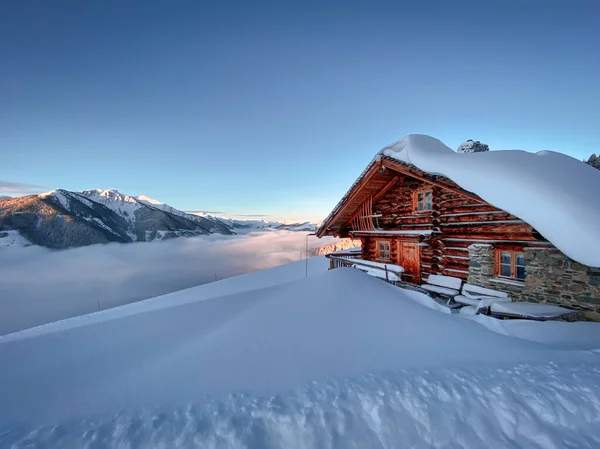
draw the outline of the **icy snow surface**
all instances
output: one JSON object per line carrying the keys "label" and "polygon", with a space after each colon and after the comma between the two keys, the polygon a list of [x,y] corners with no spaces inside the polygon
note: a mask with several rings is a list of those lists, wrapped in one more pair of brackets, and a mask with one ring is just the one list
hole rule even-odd
{"label": "icy snow surface", "polygon": [[475,322],[433,311],[411,300],[420,293],[403,291],[355,270],[341,268],[289,283],[237,292],[211,284],[159,298],[129,306],[92,315],[93,322],[81,326],[81,318],[64,321],[51,332],[0,340],[0,447],[226,447],[249,448],[292,447],[346,448],[451,447],[596,448],[600,443],[600,355],[589,351],[568,351],[496,334]]}
{"label": "icy snow surface", "polygon": [[563,154],[550,151],[541,151],[535,154],[517,150],[506,150],[464,154],[458,154],[435,138],[424,135],[412,134],[382,149],[379,153],[414,165],[423,171],[446,176],[467,190],[476,194],[489,203],[518,217],[531,225],[566,255],[583,264],[594,267],[600,267],[600,238],[597,233],[600,220],[600,196],[594,193],[600,191],[600,172],[589,165]]}

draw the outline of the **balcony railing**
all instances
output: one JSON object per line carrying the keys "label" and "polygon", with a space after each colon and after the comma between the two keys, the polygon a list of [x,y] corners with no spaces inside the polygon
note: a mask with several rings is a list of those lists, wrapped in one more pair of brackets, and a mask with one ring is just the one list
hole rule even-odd
{"label": "balcony railing", "polygon": [[374,262],[370,261],[362,260],[360,254],[355,252],[356,253],[340,253],[330,254],[326,256],[330,261],[330,269],[333,269],[343,267],[353,267],[393,284],[402,283],[402,276],[405,275],[403,268],[397,265]]}

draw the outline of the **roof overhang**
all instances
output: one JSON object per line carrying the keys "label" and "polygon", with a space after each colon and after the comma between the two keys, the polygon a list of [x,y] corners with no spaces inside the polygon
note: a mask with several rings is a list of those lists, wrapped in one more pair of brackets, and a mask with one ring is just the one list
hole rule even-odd
{"label": "roof overhang", "polygon": [[424,172],[414,166],[386,156],[382,156],[375,159],[368,165],[348,191],[317,230],[316,234],[319,238],[325,235],[332,235],[339,236],[345,227],[363,202],[372,196],[374,203],[390,189],[403,175],[426,182],[432,185],[441,187],[477,201],[481,201],[480,197],[463,189],[444,176],[434,175]]}

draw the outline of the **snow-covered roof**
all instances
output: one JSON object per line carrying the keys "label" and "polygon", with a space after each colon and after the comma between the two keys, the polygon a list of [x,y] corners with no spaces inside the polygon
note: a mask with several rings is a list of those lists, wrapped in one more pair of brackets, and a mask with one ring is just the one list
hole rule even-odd
{"label": "snow-covered roof", "polygon": [[392,159],[414,167],[423,172],[447,178],[466,190],[475,194],[488,203],[527,222],[568,257],[587,266],[600,267],[600,194],[600,172],[587,164],[561,153],[550,151],[531,153],[520,150],[502,150],[459,154],[437,139],[426,135],[410,134],[381,150],[330,215],[323,223],[323,228],[344,204],[351,191],[359,184],[365,173],[373,164],[385,158]]}
{"label": "snow-covered roof", "polygon": [[480,196],[483,200],[522,219],[532,226],[566,255],[582,264],[600,268],[600,194],[600,172],[592,167],[567,155],[551,151],[532,153],[519,150],[503,150],[487,152],[458,154],[439,140],[426,135],[411,134],[381,150],[377,157],[386,156],[413,165],[426,172],[447,177],[462,187]]}

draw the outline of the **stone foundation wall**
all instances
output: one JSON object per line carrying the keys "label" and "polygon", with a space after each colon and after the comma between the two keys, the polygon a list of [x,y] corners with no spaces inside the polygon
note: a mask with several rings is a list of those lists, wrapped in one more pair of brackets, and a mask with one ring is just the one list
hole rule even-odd
{"label": "stone foundation wall", "polygon": [[523,299],[529,301],[557,304],[576,309],[593,312],[600,313],[600,270],[588,267],[572,260],[556,249],[544,249],[529,248],[525,249],[526,270],[527,274]]}
{"label": "stone foundation wall", "polygon": [[568,258],[557,249],[526,248],[524,252],[526,264],[526,278],[524,283],[500,280],[496,278],[495,267],[495,253],[492,245],[476,244],[469,247],[469,273],[468,282],[479,286],[509,292],[514,301],[528,301],[555,304],[587,312],[589,318],[600,319],[600,269],[591,268],[578,263]]}
{"label": "stone foundation wall", "polygon": [[519,301],[523,301],[522,297],[525,284],[508,280],[501,280],[496,277],[495,270],[495,251],[492,245],[488,244],[474,244],[469,247],[469,270],[468,283],[495,290],[503,291],[509,293],[514,300]]}

